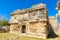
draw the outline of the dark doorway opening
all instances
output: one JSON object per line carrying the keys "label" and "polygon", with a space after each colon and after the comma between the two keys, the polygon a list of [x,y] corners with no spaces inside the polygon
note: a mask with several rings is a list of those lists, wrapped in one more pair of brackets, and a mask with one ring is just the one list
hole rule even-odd
{"label": "dark doorway opening", "polygon": [[26,25],[22,25],[22,33],[26,33]]}

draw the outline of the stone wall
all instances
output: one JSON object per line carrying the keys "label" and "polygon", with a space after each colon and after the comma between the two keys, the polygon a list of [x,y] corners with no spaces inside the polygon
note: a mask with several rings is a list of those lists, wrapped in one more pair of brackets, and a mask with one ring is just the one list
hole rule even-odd
{"label": "stone wall", "polygon": [[[37,36],[41,36],[46,38],[48,34],[48,28],[47,30],[48,24],[47,25],[48,18],[46,6],[45,4],[38,4],[31,7],[32,8],[22,10],[18,10],[14,11],[11,15],[10,24],[11,24],[10,29],[10,31],[18,33],[23,34],[22,30],[25,31],[24,34],[34,35]],[[23,29],[23,25],[25,25],[24,27]]]}
{"label": "stone wall", "polygon": [[49,20],[50,24],[55,32],[59,31],[59,27],[57,18],[54,16],[49,16]]}

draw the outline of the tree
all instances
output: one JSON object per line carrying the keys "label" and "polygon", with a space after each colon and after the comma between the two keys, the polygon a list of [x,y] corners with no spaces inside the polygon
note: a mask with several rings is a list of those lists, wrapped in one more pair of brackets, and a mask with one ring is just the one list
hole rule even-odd
{"label": "tree", "polygon": [[8,21],[6,20],[0,20],[0,26],[9,26],[10,25]]}

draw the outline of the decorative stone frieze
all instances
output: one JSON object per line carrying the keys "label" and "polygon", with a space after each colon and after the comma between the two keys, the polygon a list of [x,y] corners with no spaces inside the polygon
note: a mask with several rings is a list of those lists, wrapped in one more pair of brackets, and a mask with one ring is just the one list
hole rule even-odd
{"label": "decorative stone frieze", "polygon": [[10,30],[11,32],[15,32],[17,33],[24,34],[22,33],[32,35],[33,34],[35,36],[42,36],[46,38],[48,33],[47,29],[48,25],[47,23],[48,19],[47,11],[46,6],[46,5],[41,3],[41,4],[34,5],[30,8],[21,10],[17,10],[13,12],[12,12],[10,20],[10,25],[11,23]]}

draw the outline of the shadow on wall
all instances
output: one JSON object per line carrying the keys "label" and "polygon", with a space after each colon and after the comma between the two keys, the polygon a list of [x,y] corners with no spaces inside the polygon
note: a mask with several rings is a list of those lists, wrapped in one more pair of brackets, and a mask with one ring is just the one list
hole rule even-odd
{"label": "shadow on wall", "polygon": [[49,26],[48,31],[49,31],[47,39],[48,38],[54,38],[59,37],[54,31],[54,30],[49,22]]}

